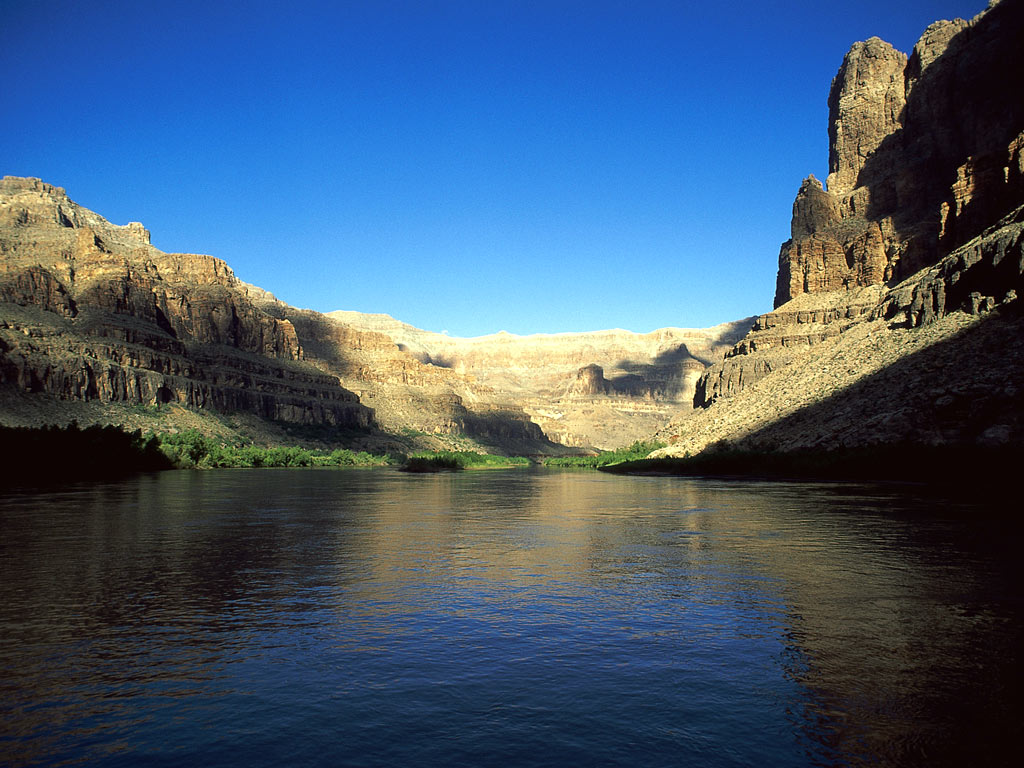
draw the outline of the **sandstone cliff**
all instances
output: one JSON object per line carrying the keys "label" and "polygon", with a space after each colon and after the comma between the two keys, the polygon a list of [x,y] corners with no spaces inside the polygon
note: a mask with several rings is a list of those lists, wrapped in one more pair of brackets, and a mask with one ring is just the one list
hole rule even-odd
{"label": "sandstone cliff", "polygon": [[18,392],[43,393],[60,399],[146,405],[174,404],[219,412],[246,411],[267,419],[296,423],[368,428],[373,414],[337,381],[305,362],[293,324],[262,312],[250,298],[249,290],[222,261],[208,256],[164,253],[150,245],[148,232],[138,223],[118,227],[71,201],[63,190],[35,179],[4,177],[0,182],[0,383]]}
{"label": "sandstone cliff", "polygon": [[1019,204],[1024,194],[1024,103],[1013,90],[1024,77],[1024,61],[1018,51],[1024,9],[1018,0],[1003,0],[971,21],[938,21],[927,29],[909,57],[877,38],[855,44],[847,54],[833,82],[828,101],[830,150],[827,189],[811,176],[804,183],[793,206],[792,239],[781,247],[775,307],[805,293],[818,293],[904,280],[980,234]]}
{"label": "sandstone cliff", "polygon": [[413,445],[420,447],[454,447],[524,454],[560,452],[560,448],[525,411],[520,402],[457,371],[420,360],[386,334],[339,321],[323,314],[290,307],[272,299],[260,302],[261,307],[271,315],[288,319],[295,327],[308,361],[338,377],[342,384],[358,393],[361,401],[373,408],[379,428],[389,433],[404,437]]}
{"label": "sandstone cliff", "polygon": [[519,405],[549,438],[569,447],[613,449],[647,437],[675,417],[691,413],[696,383],[705,368],[732,346],[750,325],[750,318],[705,329],[666,328],[643,334],[620,330],[519,336],[505,332],[473,338],[459,338],[421,330],[387,316],[341,311],[329,313],[330,318],[362,332],[382,334],[393,341],[398,348],[435,370],[441,369],[470,383],[489,398]]}
{"label": "sandstone cliff", "polygon": [[[530,454],[564,451],[564,444],[581,448],[614,448],[650,434],[681,409],[690,410],[695,383],[705,366],[736,342],[749,320],[699,332],[668,328],[647,335],[615,331],[520,338],[505,334],[460,340],[415,329],[388,318],[338,312],[332,317],[286,305],[267,292],[238,280],[224,261],[205,255],[164,253],[153,247],[142,224],[117,226],[71,201],[63,190],[35,179],[5,177],[0,183],[0,387],[0,417],[20,423],[77,418],[137,424],[136,412],[83,411],[80,404],[174,408],[173,424],[143,426],[193,425],[190,414],[232,415],[300,425],[364,430],[370,448],[454,447]],[[11,405],[15,399],[26,413],[16,418]]]}
{"label": "sandstone cliff", "polygon": [[[73,403],[176,408],[173,421],[193,425],[185,411],[311,426],[329,440],[332,427],[366,432],[360,441],[378,449],[455,446],[532,453],[558,449],[519,406],[453,371],[421,362],[381,334],[361,331],[315,313],[287,306],[267,292],[239,281],[224,261],[205,255],[163,253],[150,244],[148,231],[139,223],[117,226],[70,200],[64,190],[36,180],[5,177],[0,183],[0,381],[8,404],[15,399],[28,408],[28,421],[38,420],[40,409],[59,422],[73,417],[126,421],[109,410],[83,414]],[[47,409],[23,400],[34,395],[68,404]],[[248,431],[265,432],[261,425],[248,421]]]}
{"label": "sandstone cliff", "polygon": [[720,441],[778,449],[909,440],[925,443],[1022,442],[1021,397],[1016,385],[1024,368],[1017,338],[1021,329],[1019,296],[1024,288],[1024,103],[1013,90],[1024,70],[1017,48],[1024,35],[1024,2],[1002,0],[971,21],[942,21],[929,26],[909,57],[876,38],[854,45],[843,61],[829,95],[830,170],[826,188],[811,176],[802,184],[793,207],[792,237],[781,249],[774,312],[758,317],[747,336],[699,379],[694,403],[705,410],[693,419],[671,425],[661,435],[672,442],[668,455],[692,454]]}

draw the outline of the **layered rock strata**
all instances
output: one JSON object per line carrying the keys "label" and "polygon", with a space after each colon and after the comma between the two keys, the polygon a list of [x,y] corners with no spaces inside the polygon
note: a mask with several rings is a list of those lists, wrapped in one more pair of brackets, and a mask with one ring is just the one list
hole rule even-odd
{"label": "layered rock strata", "polygon": [[[63,190],[38,180],[7,177],[0,181],[0,381],[10,395],[47,396],[65,402],[177,407],[218,414],[247,414],[279,422],[379,430],[386,447],[389,434],[398,440],[394,447],[460,447],[522,453],[558,452],[560,440],[579,447],[617,447],[624,440],[642,437],[664,424],[682,400],[688,408],[693,384],[709,360],[736,341],[735,325],[720,334],[666,330],[637,342],[637,334],[610,332],[546,338],[526,348],[508,334],[461,342],[403,326],[409,333],[383,332],[355,312],[339,319],[288,306],[265,291],[238,280],[224,261],[205,255],[164,253],[153,247],[142,224],[115,225],[70,200]],[[613,373],[598,390],[568,385],[579,369],[600,364]]]}
{"label": "layered rock strata", "polygon": [[517,403],[549,438],[567,446],[589,449],[614,449],[646,437],[678,415],[691,413],[696,383],[707,366],[735,344],[750,325],[750,318],[705,329],[664,328],[644,335],[623,330],[519,336],[505,332],[474,338],[461,338],[423,331],[387,316],[341,311],[329,313],[331,318],[363,332],[385,334],[400,349],[435,370],[440,369],[471,382],[478,390],[507,403]]}
{"label": "layered rock strata", "polygon": [[909,57],[878,38],[855,44],[847,54],[833,82],[829,99],[829,173],[825,189],[812,175],[802,185],[793,207],[792,238],[781,248],[775,303],[776,308],[804,293],[821,293],[904,280],[980,234],[1019,204],[1024,196],[1024,102],[1006,89],[1024,79],[1024,61],[1017,50],[1024,21],[1024,5],[1017,0],[997,1],[972,21],[939,21],[927,28]]}
{"label": "layered rock strata", "polygon": [[205,255],[163,253],[149,243],[149,234],[138,222],[119,227],[71,201],[63,190],[35,179],[7,177],[0,181],[0,382],[24,392],[49,394],[62,399],[152,405],[172,403],[222,412],[243,411],[280,421],[368,428],[373,414],[333,377],[306,363],[294,326],[259,309],[245,286],[221,260]]}
{"label": "layered rock strata", "polygon": [[340,321],[319,313],[292,308],[270,297],[259,305],[271,315],[289,319],[295,328],[308,361],[338,377],[342,384],[358,393],[360,400],[373,409],[380,428],[393,434],[405,436],[431,447],[441,447],[464,438],[472,442],[464,446],[524,454],[557,452],[559,448],[528,415],[518,401],[479,382],[471,376],[420,360],[386,334]]}
{"label": "layered rock strata", "polygon": [[[778,448],[915,439],[925,442],[1020,440],[1020,400],[1012,381],[1024,371],[1012,330],[1019,325],[1018,297],[1024,289],[1024,104],[1006,91],[1006,83],[1020,82],[1024,61],[1015,51],[1024,34],[1024,3],[1002,0],[971,21],[936,22],[927,29],[909,57],[876,38],[854,45],[843,61],[830,93],[830,172],[826,189],[811,176],[801,187],[793,207],[792,238],[781,247],[775,311],[757,318],[749,333],[700,378],[694,404],[707,410],[698,418],[672,425],[661,434],[674,443],[667,454],[695,453],[721,440]],[[980,406],[933,409],[931,401],[958,401],[967,390]],[[986,386],[970,387],[970,380],[986,379]],[[977,349],[1003,334],[1004,342]],[[902,370],[904,380],[885,374]]]}

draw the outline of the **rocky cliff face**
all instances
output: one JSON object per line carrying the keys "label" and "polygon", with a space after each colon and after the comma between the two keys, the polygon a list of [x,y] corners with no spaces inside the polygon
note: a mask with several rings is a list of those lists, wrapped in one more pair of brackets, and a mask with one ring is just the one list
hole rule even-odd
{"label": "rocky cliff face", "polygon": [[259,310],[248,290],[222,261],[208,256],[164,253],[153,247],[141,223],[117,226],[71,201],[63,190],[35,179],[3,178],[0,189],[0,382],[23,392],[50,394],[62,399],[152,405],[171,403],[222,412],[243,411],[279,421],[367,428],[373,413],[331,377],[305,363],[293,324]]}
{"label": "rocky cliff face", "polygon": [[591,396],[608,394],[611,388],[609,381],[605,379],[603,369],[595,364],[590,364],[578,370],[575,379],[571,384],[567,393],[570,397],[577,396]]}
{"label": "rocky cliff face", "polygon": [[751,318],[706,329],[665,328],[643,335],[622,330],[518,336],[505,332],[474,338],[458,338],[420,330],[386,316],[342,311],[330,313],[330,318],[365,333],[384,334],[403,352],[424,364],[434,377],[442,370],[454,381],[467,382],[461,391],[467,402],[516,403],[549,438],[569,447],[612,449],[646,438],[680,414],[690,414],[697,381],[707,366],[719,358],[738,341],[751,323]]}
{"label": "rocky cliff face", "polygon": [[424,447],[454,446],[526,454],[557,452],[558,448],[531,419],[518,401],[452,369],[422,361],[387,335],[378,331],[343,322],[319,313],[293,308],[271,299],[260,302],[261,307],[271,315],[288,319],[294,325],[308,361],[338,377],[342,384],[358,393],[361,401],[374,409],[378,426],[389,433],[411,437]]}
{"label": "rocky cliff face", "polygon": [[[196,412],[249,414],[278,422],[376,429],[377,447],[436,447],[480,448],[521,453],[558,452],[563,446],[612,448],[650,434],[682,407],[689,410],[695,382],[705,365],[735,343],[745,322],[706,331],[663,330],[647,336],[616,331],[522,339],[505,334],[463,341],[352,312],[332,317],[290,307],[263,290],[239,281],[225,263],[211,256],[164,253],[153,247],[142,224],[117,226],[71,201],[63,190],[35,179],[5,177],[0,183],[0,381],[8,395],[53,397],[62,402],[181,407]],[[581,370],[598,376],[572,386]]]}
{"label": "rocky cliff face", "polygon": [[876,38],[854,45],[844,59],[829,95],[830,171],[826,188],[811,176],[802,184],[793,207],[792,237],[781,249],[774,312],[758,317],[748,335],[698,381],[694,404],[707,409],[699,418],[671,426],[661,434],[674,442],[668,454],[695,453],[720,440],[777,448],[838,444],[852,445],[906,439],[930,443],[1021,439],[1020,397],[1012,383],[1024,370],[1015,335],[1019,330],[1019,296],[1024,288],[1024,102],[1007,90],[1024,75],[1024,61],[1016,51],[1024,32],[1024,2],[1002,0],[971,21],[942,21],[929,26],[909,57]]}
{"label": "rocky cliff face", "polygon": [[855,44],[847,54],[833,82],[828,102],[830,150],[827,189],[811,176],[803,183],[793,207],[792,239],[781,247],[775,307],[805,293],[819,293],[904,280],[924,267],[932,265],[997,222],[1024,199],[1024,134],[1024,103],[1007,89],[1024,78],[1024,62],[1017,52],[1024,9],[1018,0],[1003,0],[971,21],[938,21],[927,29],[909,57],[877,38]]}

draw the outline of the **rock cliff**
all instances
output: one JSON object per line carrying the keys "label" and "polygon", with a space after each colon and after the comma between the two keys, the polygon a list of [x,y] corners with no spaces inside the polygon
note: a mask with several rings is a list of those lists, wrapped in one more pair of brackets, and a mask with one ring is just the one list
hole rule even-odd
{"label": "rock cliff", "polygon": [[296,423],[368,428],[373,414],[333,378],[305,362],[293,324],[259,310],[246,287],[221,260],[201,255],[164,253],[150,245],[148,232],[139,223],[117,226],[71,201],[63,190],[35,179],[4,177],[0,182],[0,383],[19,392],[44,393],[61,399],[144,405],[174,404],[220,412],[246,411],[267,419]]}
{"label": "rock cliff", "polygon": [[833,82],[828,101],[830,154],[826,189],[813,176],[804,181],[793,206],[792,237],[781,249],[775,307],[805,293],[819,293],[904,280],[985,231],[1018,204],[1024,194],[1023,136],[1024,102],[1006,89],[1024,78],[1024,62],[1017,51],[1024,10],[1019,0],[996,2],[972,21],[939,21],[927,28],[909,57],[877,38],[855,44],[847,54]]}
{"label": "rock cliff", "polygon": [[1024,1],[1001,0],[970,21],[942,21],[930,26],[908,56],[876,37],[854,45],[842,61],[829,94],[829,172],[825,185],[810,176],[801,185],[792,208],[791,238],[781,246],[774,312],[705,330],[663,329],[645,335],[620,331],[459,339],[420,330],[381,315],[300,311],[237,279],[225,263],[210,256],[161,253],[138,222],[118,227],[71,201],[63,190],[32,178],[0,180],[0,384],[8,395],[54,397],[58,402],[181,406],[194,412],[239,413],[290,424],[379,430],[409,447],[476,447],[519,453],[555,452],[562,446],[612,449],[658,432],[674,455],[698,452],[720,442],[772,449],[893,442],[1024,444],[1024,409],[1021,294],[1024,290],[1024,103],[1012,88],[1024,74],[1018,43],[1024,36]]}
{"label": "rock cliff", "polygon": [[395,435],[404,436],[420,447],[447,447],[482,448],[491,451],[527,454],[558,452],[559,448],[528,415],[518,401],[452,369],[420,360],[386,334],[314,312],[295,309],[271,298],[259,304],[270,315],[288,319],[295,327],[308,361],[338,377],[342,384],[358,393],[361,401],[373,408],[379,428]]}
{"label": "rock cliff", "polygon": [[750,324],[750,318],[705,329],[664,328],[644,335],[623,330],[519,336],[505,332],[473,338],[459,338],[420,330],[387,316],[341,311],[329,313],[330,318],[365,333],[383,334],[399,348],[430,368],[436,376],[439,369],[474,386],[480,398],[518,404],[551,440],[575,448],[613,449],[648,437],[675,417],[691,414],[694,390],[702,372],[736,343]]}
{"label": "rock cliff", "polygon": [[943,21],[930,25],[908,57],[877,38],[853,45],[840,66],[829,95],[830,171],[826,187],[811,176],[802,183],[793,207],[791,238],[781,249],[774,312],[758,317],[747,335],[702,376],[696,387],[695,405],[706,410],[696,418],[670,425],[661,435],[672,442],[668,455],[693,454],[721,441],[776,449],[910,440],[927,443],[987,441],[1022,442],[1021,399],[1014,383],[1024,371],[1019,345],[1021,295],[1024,280],[1024,102],[1008,90],[1024,76],[1024,62],[1016,51],[1024,32],[1024,2],[1002,0],[970,21]]}
{"label": "rock cliff", "polygon": [[[706,366],[736,342],[749,320],[699,332],[667,328],[649,335],[615,331],[519,338],[506,333],[475,339],[456,339],[419,330],[388,318],[341,312],[332,317],[286,305],[267,292],[238,280],[224,261],[205,255],[163,253],[151,245],[148,231],[138,222],[119,227],[73,202],[63,190],[36,179],[3,178],[0,189],[0,401],[36,396],[53,398],[58,413],[45,418],[62,421],[80,413],[71,403],[186,409],[192,413],[248,415],[275,422],[373,431],[372,448],[460,447],[533,454],[576,448],[614,448],[650,434],[681,409],[690,410],[695,382]],[[36,407],[21,421],[39,421]],[[111,419],[108,411],[83,418]]]}

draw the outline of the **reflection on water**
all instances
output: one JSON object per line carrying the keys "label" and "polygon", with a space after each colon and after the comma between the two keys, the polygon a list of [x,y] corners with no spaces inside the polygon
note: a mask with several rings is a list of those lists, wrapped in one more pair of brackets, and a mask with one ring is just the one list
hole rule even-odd
{"label": "reflection on water", "polygon": [[295,764],[708,765],[1004,765],[1020,734],[1020,575],[1009,536],[970,509],[880,488],[613,477],[588,472],[518,471],[412,476],[389,471],[234,470],[169,473],[45,494],[0,496],[0,622],[0,762],[7,764]]}

